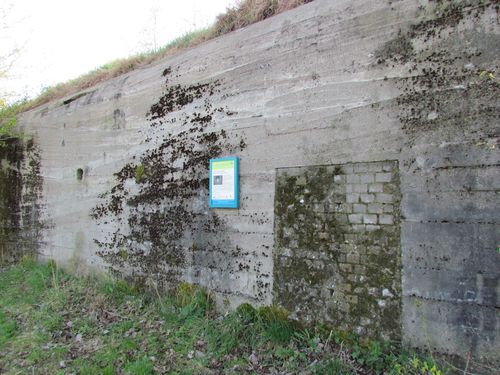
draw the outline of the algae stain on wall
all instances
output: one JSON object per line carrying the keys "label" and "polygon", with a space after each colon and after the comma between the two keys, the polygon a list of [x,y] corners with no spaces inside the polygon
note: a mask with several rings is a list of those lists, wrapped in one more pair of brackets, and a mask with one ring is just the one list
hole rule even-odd
{"label": "algae stain on wall", "polygon": [[280,169],[277,176],[275,210],[276,250],[275,254],[274,289],[276,302],[293,312],[293,316],[305,322],[324,322],[346,330],[355,329],[358,333],[376,337],[399,339],[401,329],[401,273],[399,211],[400,198],[398,164],[393,161],[368,163],[359,163],[331,166],[316,166]]}
{"label": "algae stain on wall", "polygon": [[[92,209],[92,216],[103,229],[103,236],[94,240],[100,249],[98,253],[110,264],[112,269],[124,275],[131,274],[138,279],[152,274],[158,283],[166,287],[174,285],[185,275],[188,268],[192,269],[192,281],[196,282],[199,275],[197,268],[215,268],[223,270],[225,266],[213,255],[219,251],[230,251],[231,244],[224,243],[224,239],[219,236],[224,224],[217,214],[208,210],[208,168],[210,159],[221,155],[231,153],[241,149],[242,139],[231,139],[223,129],[215,129],[216,117],[228,116],[230,112],[222,106],[214,107],[210,98],[219,92],[221,84],[218,80],[190,85],[170,84],[173,68],[166,68],[163,73],[165,83],[163,95],[151,107],[147,115],[149,126],[145,131],[145,141],[150,147],[115,174],[117,183],[102,196],[103,202]],[[221,242],[227,249],[221,248]]]}
{"label": "algae stain on wall", "polygon": [[20,205],[22,190],[22,183],[21,166],[24,155],[23,154],[22,144],[18,139],[7,141],[0,149],[0,158],[1,162],[0,175],[0,262],[10,262],[16,259],[20,254],[15,253],[17,238],[20,231]]}
{"label": "algae stain on wall", "polygon": [[[406,300],[403,311],[403,319],[406,325],[405,341],[422,348],[432,346],[438,351],[448,352],[453,345],[461,351],[463,356],[481,356],[495,358],[488,353],[498,351],[498,258],[494,251],[485,250],[494,247],[499,238],[493,227],[498,226],[498,215],[486,212],[497,206],[499,188],[493,183],[487,188],[478,185],[488,184],[483,177],[498,168],[499,118],[498,100],[500,88],[499,80],[488,76],[487,72],[498,72],[498,46],[500,42],[498,31],[500,5],[495,1],[469,0],[459,2],[443,1],[421,8],[418,17],[423,20],[400,31],[396,38],[384,44],[375,54],[378,60],[373,68],[392,68],[406,72],[406,77],[394,83],[402,93],[397,99],[397,112],[405,137],[401,171],[409,182],[424,178],[419,193],[405,191],[403,233],[403,285]],[[427,333],[424,322],[436,320],[446,322],[446,329]],[[432,233],[432,238],[419,237],[418,233]],[[429,143],[439,145],[439,149],[428,147]]]}
{"label": "algae stain on wall", "polygon": [[0,149],[0,262],[14,262],[24,255],[36,255],[41,239],[41,231],[44,226],[41,217],[43,207],[41,194],[43,181],[40,172],[40,158],[39,151],[32,139],[24,142],[20,139],[9,139]]}

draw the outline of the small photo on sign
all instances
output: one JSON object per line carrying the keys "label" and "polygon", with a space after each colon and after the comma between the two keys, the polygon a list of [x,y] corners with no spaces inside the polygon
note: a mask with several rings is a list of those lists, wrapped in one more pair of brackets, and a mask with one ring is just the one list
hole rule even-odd
{"label": "small photo on sign", "polygon": [[216,175],[215,177],[214,175],[214,180],[213,184],[216,185],[222,185],[223,183],[223,176],[221,175]]}

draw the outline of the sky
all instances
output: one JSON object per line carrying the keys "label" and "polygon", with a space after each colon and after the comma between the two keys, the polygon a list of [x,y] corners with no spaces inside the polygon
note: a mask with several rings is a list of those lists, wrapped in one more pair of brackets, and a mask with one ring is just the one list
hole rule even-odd
{"label": "sky", "polygon": [[76,77],[113,60],[162,46],[187,32],[208,26],[214,22],[217,15],[224,12],[227,7],[236,5],[237,0],[89,0],[82,1],[57,0],[0,0],[0,57],[9,55],[16,50],[20,51],[8,61],[11,65],[7,79],[0,79],[0,93],[7,93],[12,98],[18,99],[27,96],[36,96],[42,89]]}

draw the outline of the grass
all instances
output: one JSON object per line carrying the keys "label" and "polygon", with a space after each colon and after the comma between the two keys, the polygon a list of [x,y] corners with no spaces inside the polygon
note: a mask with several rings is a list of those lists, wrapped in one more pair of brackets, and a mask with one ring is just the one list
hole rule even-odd
{"label": "grass", "polygon": [[25,373],[48,374],[76,373],[81,374],[150,374],[157,373],[180,374],[202,374],[213,373],[230,374],[297,373],[318,374],[392,373],[397,374],[441,374],[439,370],[428,360],[400,352],[394,344],[374,342],[363,343],[355,336],[318,328],[306,330],[289,322],[286,311],[274,306],[255,308],[245,303],[234,311],[223,316],[216,314],[211,294],[193,285],[182,283],[173,296],[139,291],[123,281],[71,276],[59,270],[53,262],[42,266],[27,258],[18,264],[0,269],[0,373],[13,374]]}

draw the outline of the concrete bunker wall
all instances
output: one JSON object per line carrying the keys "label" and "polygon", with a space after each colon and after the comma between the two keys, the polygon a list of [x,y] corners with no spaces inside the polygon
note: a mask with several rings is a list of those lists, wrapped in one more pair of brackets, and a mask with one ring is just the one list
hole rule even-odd
{"label": "concrete bunker wall", "polygon": [[16,138],[9,138],[1,141],[0,148],[0,264],[14,262],[25,256],[34,256],[41,245],[40,239],[43,226],[40,215],[42,209],[41,194],[43,181],[40,172],[40,157],[37,146],[30,140],[24,140]]}
{"label": "concrete bunker wall", "polygon": [[[401,338],[407,345],[495,362],[500,348],[498,223],[499,219],[498,83],[499,7],[490,1],[438,2],[407,0],[392,2],[364,0],[316,1],[107,82],[73,97],[48,104],[23,115],[21,122],[25,132],[32,133],[40,151],[44,209],[39,220],[52,223],[41,232],[41,258],[51,258],[75,270],[108,269],[141,282],[153,282],[169,287],[184,279],[213,289],[219,300],[235,305],[244,301],[261,304],[281,303],[302,319],[311,319],[310,306],[321,306],[319,319],[383,337]],[[208,209],[208,159],[227,155],[239,156],[241,201],[239,210]],[[292,303],[286,293],[297,293],[298,303]]]}

